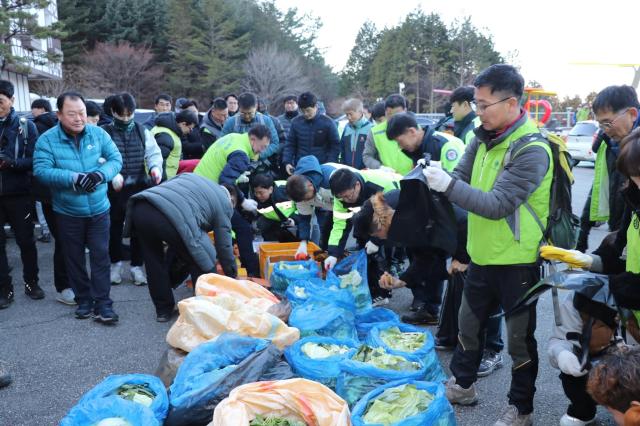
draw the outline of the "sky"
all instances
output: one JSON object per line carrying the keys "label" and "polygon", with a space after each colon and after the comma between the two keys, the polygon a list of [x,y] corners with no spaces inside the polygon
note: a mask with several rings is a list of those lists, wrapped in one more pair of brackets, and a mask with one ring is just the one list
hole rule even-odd
{"label": "sky", "polygon": [[638,26],[640,22],[640,3],[634,0],[599,2],[568,0],[509,1],[439,0],[424,1],[406,0],[385,1],[329,0],[298,1],[294,0],[275,0],[278,7],[283,10],[292,7],[320,18],[323,26],[318,35],[316,44],[324,52],[325,60],[336,71],[342,70],[348,58],[360,26],[367,20],[374,22],[378,28],[392,27],[403,21],[407,14],[421,6],[426,13],[437,12],[447,25],[460,18],[470,15],[472,23],[486,34],[492,35],[496,49],[504,57],[517,50],[518,54],[516,62],[526,82],[536,80],[547,90],[556,92],[560,97],[577,95],[583,96],[613,84],[632,84],[634,69],[609,66],[588,66],[571,64],[576,62],[623,63],[640,64],[640,55]]}

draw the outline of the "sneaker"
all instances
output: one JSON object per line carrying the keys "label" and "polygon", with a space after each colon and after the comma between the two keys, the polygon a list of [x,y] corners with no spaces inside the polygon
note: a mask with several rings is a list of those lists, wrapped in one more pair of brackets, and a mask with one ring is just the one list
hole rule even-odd
{"label": "sneaker", "polygon": [[113,263],[111,264],[110,275],[110,280],[112,285],[117,285],[121,284],[122,280],[121,271],[122,273],[122,262],[116,262],[118,263]]}
{"label": "sneaker", "polygon": [[164,313],[158,313],[156,319],[157,322],[164,323],[169,322],[177,313],[176,309],[171,311],[172,312]]}
{"label": "sneaker", "polygon": [[10,285],[7,287],[0,287],[0,309],[4,309],[8,307],[13,301],[14,299],[14,294],[13,287],[14,286]]}
{"label": "sneaker", "polygon": [[141,266],[132,266],[130,269],[131,274],[133,282],[134,285],[139,286],[146,285],[147,283],[147,278]]}
{"label": "sneaker", "polygon": [[8,386],[12,381],[11,377],[4,363],[0,362],[0,388],[2,388]]}
{"label": "sneaker", "polygon": [[25,282],[24,287],[25,285],[25,294],[31,298],[31,299],[36,300],[42,299],[46,296],[45,295],[44,291],[40,288],[37,282],[29,283]]}
{"label": "sneaker", "polygon": [[490,351],[485,351],[482,358],[477,374],[478,377],[484,377],[489,375],[495,370],[503,366],[503,361],[502,354],[498,352]]}
{"label": "sneaker", "polygon": [[72,289],[71,288],[67,288],[57,293],[57,295],[56,300],[61,303],[72,306],[77,304],[75,300],[75,295]]}
{"label": "sneaker", "polygon": [[532,413],[526,414],[519,414],[517,407],[513,405],[509,405],[503,412],[499,420],[494,423],[494,426],[529,426],[533,424],[532,417],[533,417]]}
{"label": "sneaker", "polygon": [[594,422],[595,420],[595,415],[592,419],[585,421],[581,420],[575,417],[573,417],[565,413],[561,418],[560,421],[560,426],[585,426],[590,424]]}
{"label": "sneaker", "polygon": [[118,321],[119,319],[118,315],[113,311],[112,307],[108,306],[102,306],[94,309],[94,316],[93,316],[95,320],[104,324],[112,324]]}
{"label": "sneaker", "polygon": [[402,322],[415,325],[437,325],[439,320],[437,315],[431,314],[424,306],[422,308],[412,313],[402,316]]}
{"label": "sneaker", "polygon": [[388,305],[390,302],[388,297],[387,297],[378,296],[373,299],[372,304],[373,307],[378,307],[386,305]]}
{"label": "sneaker", "polygon": [[451,377],[446,383],[445,387],[446,389],[446,396],[448,400],[451,404],[468,405],[473,405],[477,403],[478,399],[477,393],[473,384],[467,389],[461,387],[460,385],[456,384],[456,380],[455,377]]}
{"label": "sneaker", "polygon": [[408,309],[412,312],[415,312],[419,310],[424,308],[425,304],[425,302],[419,300],[414,298],[410,308]]}
{"label": "sneaker", "polygon": [[51,242],[51,235],[48,231],[47,233],[44,233],[37,238],[37,240],[44,243],[48,243]]}
{"label": "sneaker", "polygon": [[91,302],[81,302],[75,312],[75,317],[78,319],[86,319],[92,316],[93,308],[93,303]]}

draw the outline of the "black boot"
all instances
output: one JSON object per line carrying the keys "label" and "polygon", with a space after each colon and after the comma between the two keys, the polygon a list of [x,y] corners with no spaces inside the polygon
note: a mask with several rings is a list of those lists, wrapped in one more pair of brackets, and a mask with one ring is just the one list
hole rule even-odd
{"label": "black boot", "polygon": [[0,309],[2,309],[6,308],[12,303],[14,299],[14,295],[13,286],[11,284],[4,286],[0,286]]}
{"label": "black boot", "polygon": [[36,300],[43,299],[45,296],[44,292],[39,286],[37,282],[31,282],[33,283],[25,282],[25,294],[31,298],[31,299]]}
{"label": "black boot", "polygon": [[402,316],[402,321],[409,324],[418,325],[437,325],[439,321],[438,315],[430,313],[425,306],[422,306],[414,312],[406,315]]}
{"label": "black boot", "polygon": [[2,388],[8,386],[12,381],[11,377],[8,372],[8,371],[5,366],[4,363],[0,362],[0,388]]}

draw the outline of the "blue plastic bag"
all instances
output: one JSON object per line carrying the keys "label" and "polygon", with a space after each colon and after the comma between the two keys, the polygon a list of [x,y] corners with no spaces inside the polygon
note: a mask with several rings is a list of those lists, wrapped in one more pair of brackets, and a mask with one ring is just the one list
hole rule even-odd
{"label": "blue plastic bag", "polygon": [[355,299],[352,293],[346,289],[341,289],[335,285],[319,278],[313,278],[305,280],[298,280],[289,285],[285,295],[294,307],[304,303],[312,297],[334,303],[340,307],[351,311],[355,311]]}
{"label": "blue plastic bag", "polygon": [[125,400],[117,396],[110,396],[103,398],[98,398],[79,404],[72,408],[65,418],[61,419],[60,426],[84,426],[93,425],[103,420],[110,418],[121,418],[136,426],[161,426],[162,422],[157,419],[149,408],[137,403]]}
{"label": "blue plastic bag", "polygon": [[[270,276],[270,286],[269,291],[280,296],[284,295],[289,285],[298,280],[303,280],[316,278],[321,274],[317,264],[314,260],[308,260],[306,261],[282,261],[276,263]],[[298,269],[289,269],[291,268],[300,268]]]}
{"label": "blue plastic bag", "polygon": [[[298,341],[285,350],[285,356],[295,373],[305,378],[319,382],[335,390],[336,380],[340,373],[339,361],[351,356],[355,353],[358,343],[352,340],[337,339],[329,337],[319,336],[309,336]],[[328,344],[333,344],[346,346],[351,349],[344,354],[331,356],[326,358],[315,359],[308,357],[302,350],[302,346],[307,343]]]}
{"label": "blue plastic bag", "polygon": [[[338,263],[327,274],[326,280],[329,286],[335,285],[339,288],[345,288],[351,291],[355,299],[355,305],[357,313],[362,313],[371,309],[372,305],[371,295],[369,290],[367,274],[367,256],[365,250],[362,250],[349,256]],[[360,282],[356,285],[344,285],[342,277],[348,274],[357,272],[360,278]]]}
{"label": "blue plastic bag", "polygon": [[388,326],[396,325],[400,323],[400,318],[396,313],[389,309],[378,307],[356,315],[356,325],[359,341],[365,341],[370,331],[374,327],[385,328]]}
{"label": "blue plastic bag", "polygon": [[382,426],[378,424],[364,423],[363,418],[372,402],[387,389],[407,384],[414,385],[417,389],[426,391],[434,395],[434,399],[425,411],[393,424],[392,426],[456,426],[456,421],[454,412],[445,395],[445,389],[443,385],[439,383],[410,380],[399,380],[378,387],[362,397],[355,406],[352,411],[352,420],[353,426]]}
{"label": "blue plastic bag", "polygon": [[343,359],[340,363],[340,368],[341,372],[338,378],[336,386],[336,393],[346,401],[351,407],[366,394],[379,386],[396,380],[409,379],[422,380],[426,373],[426,369],[421,359],[412,355],[403,354],[402,356],[409,361],[418,363],[421,367],[417,370],[400,371],[396,370],[382,369],[368,363],[352,360],[353,356]]}
{"label": "blue plastic bag", "polygon": [[[160,379],[155,376],[144,374],[128,374],[126,375],[113,375],[106,378],[83,396],[75,407],[71,411],[67,417],[71,415],[74,410],[87,411],[84,407],[88,402],[104,399],[113,396],[129,404],[141,405],[137,403],[125,400],[113,394],[120,386],[127,384],[147,384],[152,392],[156,395],[150,407],[146,407],[159,422],[163,422],[167,415],[169,406],[168,396],[165,387]],[[97,406],[101,406],[99,400]],[[118,406],[123,407],[120,403]],[[107,416],[106,418],[115,416]]]}
{"label": "blue plastic bag", "polygon": [[[444,372],[441,365],[435,349],[435,342],[433,336],[429,330],[403,323],[384,325],[377,325],[371,329],[366,341],[371,347],[383,347],[388,353],[403,355],[413,355],[418,357],[425,363],[426,373],[424,380],[428,381],[437,382],[445,381],[447,377]],[[419,349],[413,352],[405,352],[397,350],[391,348],[384,342],[380,336],[381,331],[396,326],[402,332],[419,332],[425,334],[425,344]]]}
{"label": "blue plastic bag", "polygon": [[357,332],[355,326],[355,318],[354,313],[342,308],[331,302],[311,297],[307,302],[294,308],[289,318],[289,325],[299,329],[301,338],[314,335],[332,337],[338,339],[357,340]]}

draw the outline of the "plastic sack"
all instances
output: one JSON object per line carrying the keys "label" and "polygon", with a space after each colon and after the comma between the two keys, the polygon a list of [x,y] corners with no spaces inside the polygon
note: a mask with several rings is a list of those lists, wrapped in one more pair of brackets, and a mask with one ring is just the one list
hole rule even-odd
{"label": "plastic sack", "polygon": [[281,261],[276,263],[270,276],[270,288],[272,292],[278,295],[284,295],[289,285],[290,284],[298,280],[310,279],[318,277],[320,273],[317,263],[313,260],[309,260],[305,261]]}
{"label": "plastic sack", "polygon": [[[166,390],[163,384],[159,378],[151,375],[143,374],[128,374],[124,375],[113,375],[106,378],[85,394],[71,411],[67,417],[76,419],[74,411],[87,411],[86,404],[90,402],[97,401],[97,406],[100,406],[100,400],[115,398],[119,399],[128,405],[136,405],[144,408],[150,411],[153,416],[160,422],[165,419],[168,411],[169,402]],[[127,384],[134,385],[147,384],[150,390],[156,395],[149,407],[139,404],[140,403],[124,400],[113,393],[120,387]],[[106,405],[115,407],[115,403]],[[125,407],[121,404],[118,404],[119,407]],[[115,416],[106,416],[106,418]],[[70,425],[76,423],[69,423]],[[139,410],[134,411],[139,412]]]}
{"label": "plastic sack", "polygon": [[242,335],[271,340],[280,349],[290,345],[299,339],[299,330],[288,326],[278,318],[266,312],[261,311],[227,295],[221,295],[213,297],[200,296],[184,299],[178,303],[180,315],[167,334],[166,341],[172,346],[190,352],[202,343],[215,339],[225,332],[234,332]]}
{"label": "plastic sack", "polygon": [[292,311],[292,307],[291,303],[287,300],[283,300],[278,303],[274,305],[267,309],[267,313],[271,314],[275,316],[285,323],[288,323],[290,315]]}
{"label": "plastic sack", "polygon": [[370,310],[372,306],[372,302],[371,295],[369,290],[367,274],[367,256],[365,250],[362,250],[349,256],[336,264],[327,274],[326,280],[329,285],[335,285],[339,288],[345,288],[351,291],[355,299],[356,312],[361,313]]}
{"label": "plastic sack", "polygon": [[197,280],[195,292],[195,296],[209,296],[228,295],[263,311],[267,311],[272,306],[279,303],[279,299],[268,290],[262,286],[254,282],[246,280],[238,280],[222,275],[212,273],[201,275]]}
{"label": "plastic sack", "polygon": [[163,354],[156,370],[154,374],[162,381],[166,388],[168,388],[174,380],[177,373],[178,369],[186,357],[187,353],[179,349],[168,347]]}
{"label": "plastic sack", "polygon": [[371,329],[375,326],[383,328],[387,326],[392,326],[400,323],[400,317],[393,311],[386,308],[377,307],[367,311],[356,315],[355,319],[356,323],[356,328],[359,340],[364,341],[367,337]]}
{"label": "plastic sack", "polygon": [[420,390],[424,390],[432,394],[434,398],[427,409],[420,413],[393,424],[392,426],[456,426],[456,421],[454,412],[445,395],[445,389],[443,385],[439,383],[410,380],[399,380],[378,387],[362,397],[354,407],[352,413],[353,426],[382,426],[378,424],[364,423],[363,418],[372,402],[387,389],[408,384],[413,385]]}
{"label": "plastic sack", "polygon": [[[337,378],[340,373],[339,362],[343,359],[351,356],[355,353],[358,343],[352,340],[337,339],[329,337],[317,336],[309,336],[298,341],[285,350],[285,357],[295,372],[302,377],[321,383],[331,388],[335,388]],[[346,346],[351,349],[346,353],[323,358],[311,358],[302,351],[302,346],[307,343],[332,344]]]}
{"label": "plastic sack", "polygon": [[[402,355],[413,355],[421,359],[425,365],[426,372],[424,378],[427,381],[438,382],[445,381],[447,378],[442,368],[435,349],[435,344],[433,336],[429,330],[404,323],[390,325],[373,327],[367,338],[367,344],[374,347],[383,347],[388,353]],[[406,352],[393,349],[386,344],[380,336],[380,332],[386,329],[394,326],[398,327],[401,332],[417,332],[425,334],[425,342],[422,347],[412,352]]]}
{"label": "plastic sack", "polygon": [[95,399],[75,406],[60,422],[60,426],[81,426],[94,425],[105,419],[117,418],[126,421],[132,426],[161,426],[162,422],[158,420],[150,409],[140,404],[133,402],[124,400],[116,396],[108,396],[110,397]]}
{"label": "plastic sack", "polygon": [[327,387],[319,383],[304,379],[292,379],[288,380],[263,382],[246,384],[235,389],[231,392],[228,398],[224,400],[216,407],[212,421],[208,426],[248,426],[250,421],[258,415],[285,417],[304,422],[308,425],[319,426],[350,426],[351,422],[349,409],[346,403]]}
{"label": "plastic sack", "polygon": [[168,426],[205,424],[212,418],[214,407],[236,387],[246,383],[263,380],[265,373],[278,364],[282,356],[282,352],[266,340],[242,336],[232,333],[225,333],[215,341],[202,344],[188,355],[181,366],[170,389],[170,410],[164,424]]}
{"label": "plastic sack", "polygon": [[342,360],[340,364],[341,373],[338,377],[336,388],[337,392],[351,407],[366,394],[377,387],[392,381],[413,379],[416,380],[421,380],[425,377],[426,369],[424,364],[421,359],[413,355],[401,354],[408,361],[419,363],[420,368],[417,370],[409,370],[405,371],[399,370],[382,369],[368,363],[352,360],[353,356]]}
{"label": "plastic sack", "polygon": [[352,293],[346,289],[341,289],[337,286],[319,278],[313,278],[306,280],[298,280],[289,285],[285,294],[287,298],[294,306],[294,307],[304,303],[312,297],[332,302],[340,307],[351,311],[355,311],[355,299]]}
{"label": "plastic sack", "polygon": [[355,317],[353,313],[330,302],[313,298],[292,310],[289,323],[292,327],[296,327],[300,333],[300,337],[304,337],[314,335],[332,337],[338,339],[357,340],[357,332],[355,326]]}

